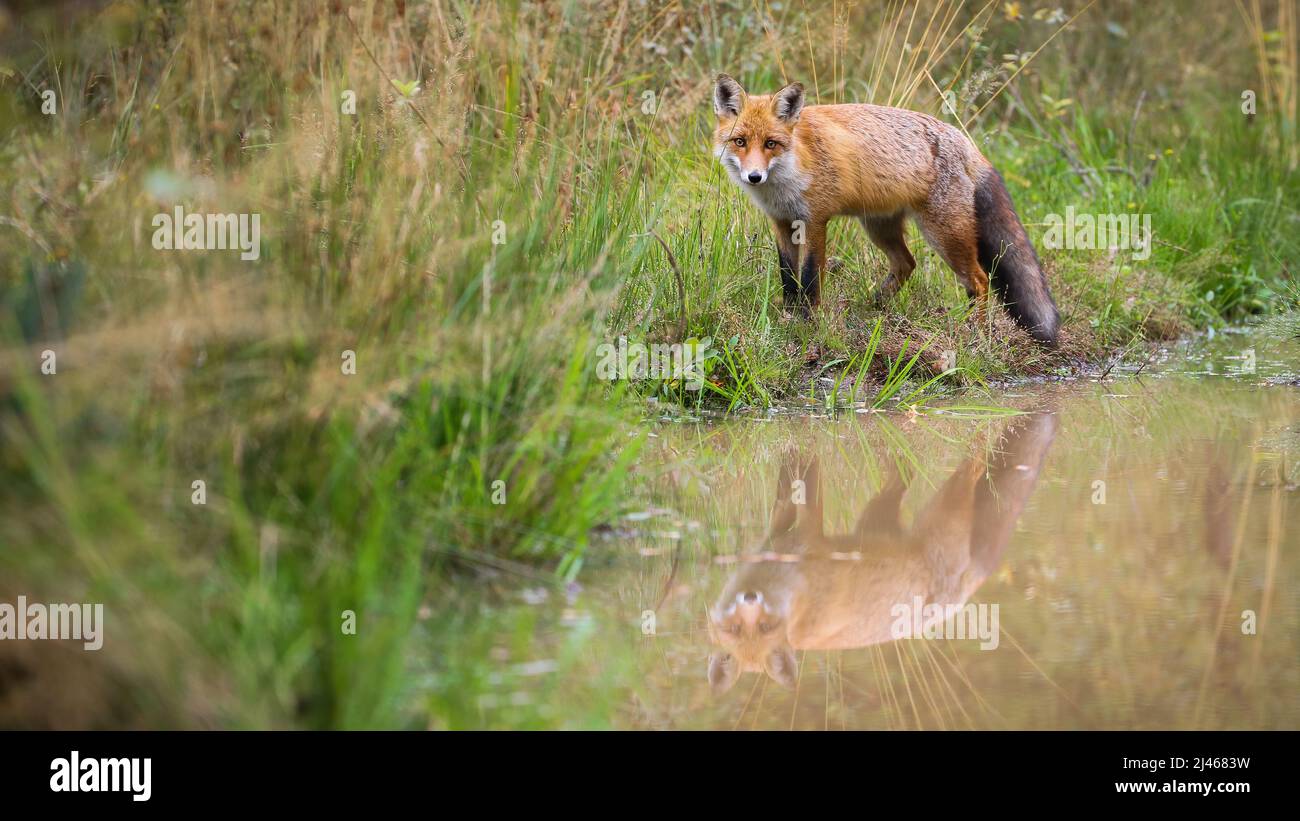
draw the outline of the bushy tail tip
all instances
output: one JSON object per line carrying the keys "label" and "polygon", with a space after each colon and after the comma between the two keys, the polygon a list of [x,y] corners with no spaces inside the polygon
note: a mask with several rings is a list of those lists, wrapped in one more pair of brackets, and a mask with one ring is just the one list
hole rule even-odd
{"label": "bushy tail tip", "polygon": [[1059,330],[1059,314],[1035,251],[1016,212],[1002,177],[995,169],[989,168],[976,185],[975,202],[979,262],[989,274],[992,286],[1014,320],[1036,340],[1050,346],[1056,344]]}

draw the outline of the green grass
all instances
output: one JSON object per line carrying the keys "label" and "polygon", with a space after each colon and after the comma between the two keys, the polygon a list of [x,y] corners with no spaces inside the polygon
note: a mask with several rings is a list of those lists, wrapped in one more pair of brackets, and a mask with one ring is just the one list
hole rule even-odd
{"label": "green grass", "polygon": [[[914,406],[943,391],[1090,367],[1129,345],[1265,311],[1296,256],[1297,173],[1283,149],[1294,136],[1294,88],[1285,86],[1286,55],[1227,12],[1227,33],[1201,51],[1198,71],[1116,40],[1104,23],[1134,24],[1131,3],[1088,11],[1022,69],[1008,68],[1005,53],[1030,53],[1060,25],[952,3],[864,13],[832,24],[834,36],[812,36],[825,9],[730,2],[683,11],[663,4],[408,3],[403,15],[388,4],[313,4],[120,2],[66,21],[41,10],[9,25],[0,77],[0,501],[0,591],[105,601],[123,638],[107,679],[127,703],[111,722],[259,726],[389,726],[399,721],[421,607],[443,618],[446,587],[497,574],[575,578],[582,570],[592,529],[616,516],[635,487],[645,399],[728,410],[779,404]],[[1144,265],[1102,253],[1044,254],[1067,326],[1059,353],[1034,348],[999,314],[977,328],[953,276],[912,236],[920,266],[910,285],[882,312],[870,300],[884,262],[852,225],[837,225],[830,240],[845,269],[831,278],[824,310],[806,322],[783,315],[768,228],[707,152],[709,78],[727,68],[756,90],[801,76],[822,100],[875,100],[940,111],[924,71],[958,91],[958,114],[1005,175],[1027,224],[1064,209],[1152,212],[1159,244]],[[595,347],[621,335],[644,342],[712,339],[708,388],[687,393],[678,382],[597,382]],[[150,246],[151,218],[179,203],[191,210],[262,214],[261,259],[246,264],[232,252],[157,252]],[[1260,86],[1262,114],[1250,125],[1234,109],[1243,82]],[[1133,134],[1133,102],[1152,77],[1162,81]],[[1206,16],[1180,23],[1182,11],[1153,21],[1204,38]],[[467,706],[433,704],[449,726],[469,723]],[[359,615],[356,637],[339,629],[347,610]],[[57,375],[41,374],[43,351],[57,354]],[[43,90],[56,91],[55,113],[41,113]],[[356,115],[342,112],[344,91],[356,92]],[[197,481],[206,482],[207,504],[190,502]],[[1206,88],[1204,65],[1216,66],[1222,82]],[[1252,47],[1266,48],[1263,85]],[[955,368],[934,364],[952,350]]]}
{"label": "green grass", "polygon": [[1266,332],[1273,336],[1285,339],[1300,339],[1300,285],[1293,284],[1279,301],[1276,311],[1263,322]]}

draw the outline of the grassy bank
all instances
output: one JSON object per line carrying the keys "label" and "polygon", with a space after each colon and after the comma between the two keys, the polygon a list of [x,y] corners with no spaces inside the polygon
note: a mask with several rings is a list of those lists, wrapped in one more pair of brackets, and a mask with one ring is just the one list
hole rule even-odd
{"label": "grassy bank", "polygon": [[[1074,4],[1059,14],[987,4],[878,7],[637,4],[281,3],[124,3],[5,17],[0,75],[0,472],[0,594],[107,602],[119,639],[81,675],[96,687],[85,713],[104,725],[389,726],[406,689],[413,625],[439,614],[449,584],[505,573],[570,579],[580,572],[591,529],[611,517],[629,490],[646,395],[697,401],[677,384],[597,382],[594,348],[617,335],[649,341],[714,340],[710,406],[773,404],[852,385],[859,400],[923,398],[934,351],[955,350],[959,370],[928,388],[1076,370],[1149,340],[1263,311],[1296,257],[1295,2],[1253,12],[1209,2],[1197,16],[1180,6],[1155,16],[1142,3]],[[830,281],[826,309],[809,324],[782,317],[768,229],[707,153],[709,82],[723,69],[757,90],[802,77],[818,101],[873,100],[942,113],[937,87],[953,90],[955,115],[1007,177],[1026,223],[1075,207],[1078,211],[1152,213],[1156,243],[1149,260],[1086,250],[1043,254],[1065,319],[1065,345],[1053,355],[1028,346],[999,314],[990,329],[973,327],[952,276],[913,238],[921,268],[907,289],[882,313],[867,298],[884,262],[853,227],[837,226],[831,244],[845,268]],[[259,252],[156,250],[154,217],[179,205],[192,212],[261,214]],[[26,695],[10,696],[0,722],[57,723],[74,714],[47,682],[68,672],[29,658]],[[1253,121],[1240,112],[1242,88],[1258,92]],[[357,635],[343,633],[346,612],[357,615]]]}

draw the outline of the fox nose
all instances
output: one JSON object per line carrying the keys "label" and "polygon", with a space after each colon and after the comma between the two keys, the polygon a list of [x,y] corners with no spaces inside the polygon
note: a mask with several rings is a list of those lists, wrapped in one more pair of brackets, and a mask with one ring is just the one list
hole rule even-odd
{"label": "fox nose", "polygon": [[761,597],[759,593],[751,591],[742,593],[741,598],[742,602],[746,604],[754,604],[759,602]]}
{"label": "fox nose", "polygon": [[747,178],[751,184],[757,184],[761,182],[764,176],[758,171],[750,171]]}

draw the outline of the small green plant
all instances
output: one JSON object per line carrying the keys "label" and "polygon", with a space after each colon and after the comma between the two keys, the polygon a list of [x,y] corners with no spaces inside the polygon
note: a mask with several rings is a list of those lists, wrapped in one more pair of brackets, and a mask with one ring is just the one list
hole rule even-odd
{"label": "small green plant", "polygon": [[413,98],[420,91],[420,85],[418,80],[403,81],[391,80],[392,85],[401,93],[404,98],[409,99]]}

